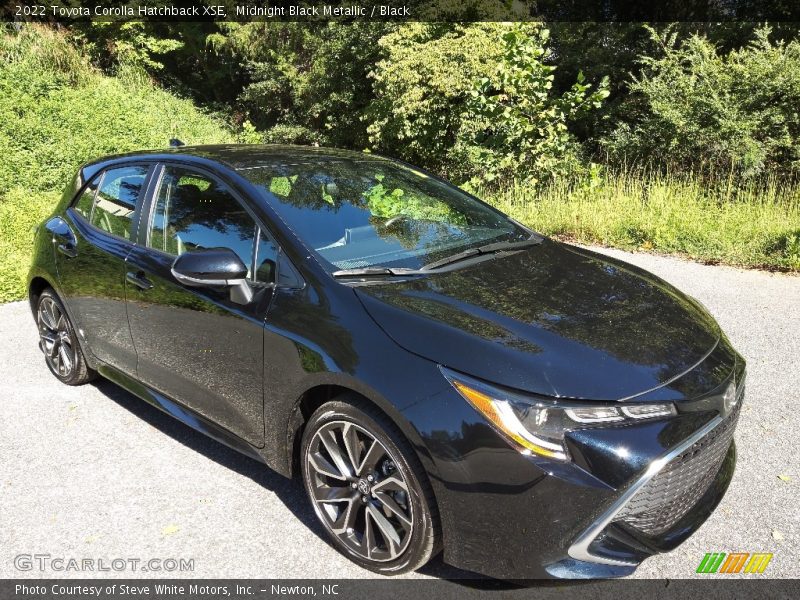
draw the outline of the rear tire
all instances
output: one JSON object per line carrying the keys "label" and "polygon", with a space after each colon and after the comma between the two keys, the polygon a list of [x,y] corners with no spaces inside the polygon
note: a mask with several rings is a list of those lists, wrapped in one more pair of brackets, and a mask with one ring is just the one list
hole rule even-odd
{"label": "rear tire", "polygon": [[85,384],[96,377],[96,373],[89,368],[77,338],[77,335],[62,303],[56,294],[50,287],[42,292],[37,301],[36,319],[40,338],[39,346],[45,356],[45,362],[52,373],[63,383],[74,386]]}
{"label": "rear tire", "polygon": [[356,395],[344,394],[321,406],[310,418],[304,430],[301,446],[300,464],[305,489],[316,514],[335,547],[354,562],[374,572],[384,575],[397,575],[415,570],[426,564],[439,551],[441,540],[438,510],[429,480],[413,449],[396,426],[383,413]]}

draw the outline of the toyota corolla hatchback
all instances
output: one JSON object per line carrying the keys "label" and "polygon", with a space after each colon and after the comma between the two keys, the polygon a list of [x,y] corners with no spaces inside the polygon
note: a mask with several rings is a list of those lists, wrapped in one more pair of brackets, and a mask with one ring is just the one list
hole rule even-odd
{"label": "toyota corolla hatchback", "polygon": [[336,150],[280,146],[210,146],[128,154],[101,159],[82,166],[51,216],[37,230],[28,290],[46,364],[67,385],[83,384],[99,374],[196,429],[288,476],[301,477],[311,507],[336,548],[361,566],[389,576],[419,568],[440,551],[448,564],[498,578],[609,577],[630,574],[646,557],[675,548],[699,527],[720,501],[732,477],[735,460],[733,434],[743,397],[745,365],[703,306],[651,274],[614,259],[544,238],[461,190],[415,167],[380,157]]}

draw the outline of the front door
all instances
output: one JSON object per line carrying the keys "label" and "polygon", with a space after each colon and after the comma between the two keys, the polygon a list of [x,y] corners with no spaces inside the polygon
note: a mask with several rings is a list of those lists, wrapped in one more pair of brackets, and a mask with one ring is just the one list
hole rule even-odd
{"label": "front door", "polygon": [[[184,405],[256,446],[263,446],[264,428],[263,401],[263,354],[264,320],[271,295],[275,247],[263,237],[255,220],[226,184],[210,174],[182,166],[165,164],[152,194],[149,219],[142,217],[141,244],[133,249],[127,258],[126,277],[129,321],[138,356],[138,378],[151,388]],[[178,283],[171,273],[171,265],[177,256],[189,250],[224,247],[232,249],[249,268],[248,279],[254,292],[252,302],[242,306],[231,301],[228,290],[188,287]]]}
{"label": "front door", "polygon": [[110,168],[97,175],[87,186],[66,214],[67,230],[62,239],[57,239],[57,267],[61,289],[79,334],[96,358],[131,375],[135,373],[137,360],[128,324],[125,299],[125,258],[134,246],[137,203],[142,195],[149,168],[146,164]]}

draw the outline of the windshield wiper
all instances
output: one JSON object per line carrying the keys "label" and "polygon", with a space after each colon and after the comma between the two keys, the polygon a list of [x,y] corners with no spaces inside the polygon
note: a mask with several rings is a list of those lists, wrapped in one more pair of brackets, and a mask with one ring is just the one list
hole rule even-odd
{"label": "windshield wiper", "polygon": [[420,272],[435,270],[465,260],[484,255],[492,254],[501,252],[522,250],[526,248],[542,244],[543,238],[537,236],[526,240],[516,241],[496,242],[469,249],[427,264],[421,267]]}
{"label": "windshield wiper", "polygon": [[497,242],[469,249],[427,264],[419,269],[403,268],[393,268],[380,266],[346,269],[338,270],[331,273],[334,278],[360,277],[376,277],[422,275],[452,264],[475,257],[502,252],[517,251],[540,244],[543,238],[537,236],[526,240],[517,241]]}
{"label": "windshield wiper", "polygon": [[418,269],[400,268],[378,267],[366,267],[364,268],[343,269],[332,272],[332,276],[337,278],[354,277],[383,276],[400,276],[420,274],[423,273]]}

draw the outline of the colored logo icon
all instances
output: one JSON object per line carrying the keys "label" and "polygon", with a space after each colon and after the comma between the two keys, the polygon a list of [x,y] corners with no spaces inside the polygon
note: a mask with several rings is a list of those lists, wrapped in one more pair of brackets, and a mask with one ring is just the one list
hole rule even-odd
{"label": "colored logo icon", "polygon": [[716,573],[725,574],[745,573],[754,574],[762,574],[766,569],[773,556],[773,553],[706,553],[696,571],[697,573],[712,574]]}

